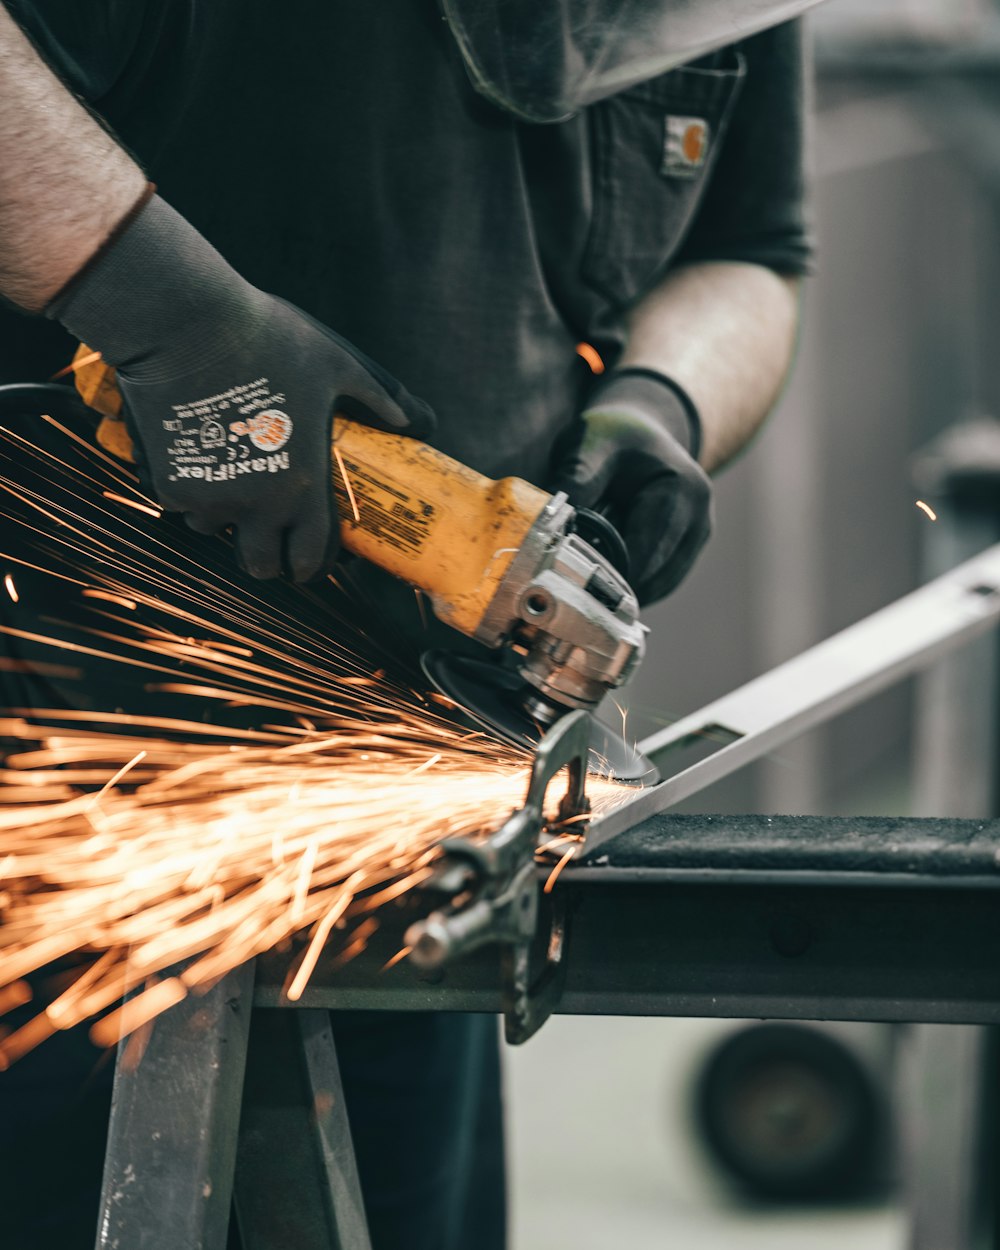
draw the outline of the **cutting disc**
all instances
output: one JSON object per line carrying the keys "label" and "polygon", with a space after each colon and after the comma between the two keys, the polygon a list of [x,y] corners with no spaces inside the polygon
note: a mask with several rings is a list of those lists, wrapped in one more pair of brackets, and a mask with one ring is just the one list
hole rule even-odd
{"label": "cutting disc", "polygon": [[[518,746],[535,746],[548,726],[533,719],[525,709],[525,698],[533,691],[516,672],[504,668],[498,663],[433,650],[424,652],[421,658],[424,673],[439,692],[451,700],[474,722],[501,739]],[[660,778],[653,764],[609,727],[592,718],[592,732],[589,755],[589,772],[641,786],[655,784]]]}

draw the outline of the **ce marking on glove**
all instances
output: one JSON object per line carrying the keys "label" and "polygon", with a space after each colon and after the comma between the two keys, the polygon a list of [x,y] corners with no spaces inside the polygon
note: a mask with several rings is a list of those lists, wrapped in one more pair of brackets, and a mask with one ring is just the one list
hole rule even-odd
{"label": "ce marking on glove", "polygon": [[238,460],[245,460],[249,458],[250,454],[250,449],[244,445],[237,448],[232,446],[227,449],[227,456],[230,463]]}

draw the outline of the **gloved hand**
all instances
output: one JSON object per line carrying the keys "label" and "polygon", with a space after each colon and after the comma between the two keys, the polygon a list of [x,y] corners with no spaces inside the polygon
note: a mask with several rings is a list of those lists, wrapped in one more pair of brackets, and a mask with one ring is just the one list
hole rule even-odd
{"label": "gloved hand", "polygon": [[257,578],[277,577],[285,565],[298,582],[329,568],[340,546],[331,467],[331,427],[334,411],[396,433],[425,437],[434,424],[431,410],[352,345],[293,306],[255,288],[240,277],[190,224],[155,196],[46,311],[115,366],[128,422],[156,496],[166,510],[183,512],[189,526],[207,534],[233,525],[238,560]]}
{"label": "gloved hand", "polygon": [[630,558],[629,579],[641,604],[648,604],[670,593],[686,575],[711,531],[711,485],[697,461],[701,440],[701,423],[693,402],[677,384],[648,368],[628,367],[610,371],[597,383],[575,428],[573,445],[562,453],[547,488],[566,491],[572,505],[603,512],[623,536]]}

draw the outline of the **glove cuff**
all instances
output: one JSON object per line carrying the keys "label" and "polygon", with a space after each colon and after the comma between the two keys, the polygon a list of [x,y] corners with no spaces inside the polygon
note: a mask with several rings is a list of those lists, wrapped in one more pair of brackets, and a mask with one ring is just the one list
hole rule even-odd
{"label": "glove cuff", "polygon": [[654,414],[697,463],[702,447],[702,422],[696,405],[684,388],[672,378],[653,369],[642,366],[624,366],[610,371],[602,376],[587,398],[585,408],[590,409],[611,402],[633,403]]}
{"label": "glove cuff", "polygon": [[89,258],[83,264],[63,285],[49,301],[41,313],[51,320],[59,315],[53,311],[63,304],[78,285],[132,224],[156,193],[157,189],[156,184],[149,181],[138,199]]}
{"label": "glove cuff", "polygon": [[[142,381],[156,382],[162,369],[176,374],[180,356],[184,372],[192,371],[238,347],[248,331],[246,283],[196,229],[156,194],[147,194],[70,283],[45,309],[45,316],[58,320],[77,338],[100,352],[104,360]],[[159,365],[152,372],[143,365],[154,351]]]}

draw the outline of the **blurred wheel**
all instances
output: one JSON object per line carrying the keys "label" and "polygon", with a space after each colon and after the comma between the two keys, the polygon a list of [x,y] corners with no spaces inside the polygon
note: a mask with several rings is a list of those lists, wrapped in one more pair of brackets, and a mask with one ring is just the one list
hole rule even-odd
{"label": "blurred wheel", "polygon": [[696,1115],[710,1152],[738,1183],[759,1196],[771,1198],[806,1199],[844,1196],[871,1182],[879,1116],[878,1095],[863,1064],[842,1042],[817,1029],[797,1025],[767,1024],[741,1030],[727,1038],[712,1054],[701,1073],[696,1095]]}

